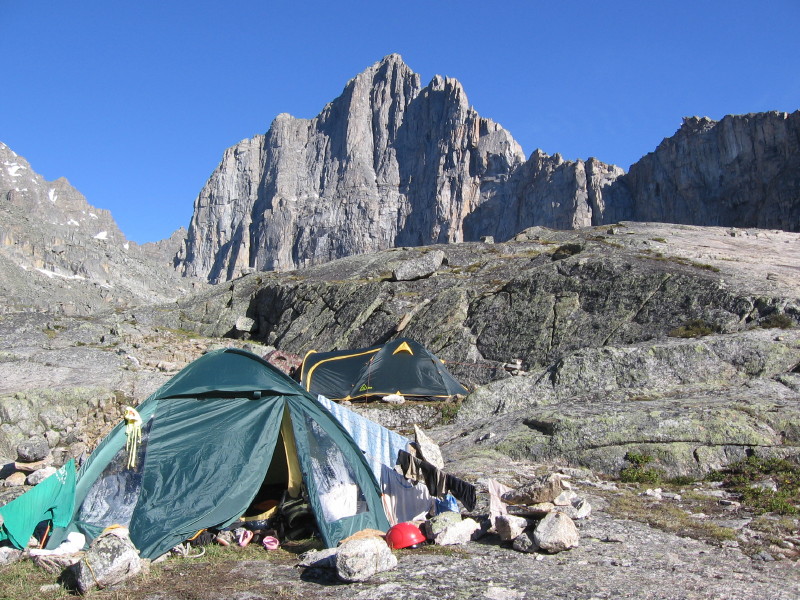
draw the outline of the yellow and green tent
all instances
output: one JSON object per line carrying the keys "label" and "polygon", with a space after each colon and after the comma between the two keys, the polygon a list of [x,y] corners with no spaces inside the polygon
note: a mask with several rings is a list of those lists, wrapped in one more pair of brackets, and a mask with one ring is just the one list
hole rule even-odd
{"label": "yellow and green tent", "polygon": [[360,349],[326,352],[310,352],[305,355],[301,370],[301,382],[304,388],[315,395],[322,395],[332,400],[346,400],[399,394],[405,396],[432,398],[445,398],[457,395],[465,395],[469,392],[450,374],[441,360],[421,344],[408,338],[399,338],[384,344]]}

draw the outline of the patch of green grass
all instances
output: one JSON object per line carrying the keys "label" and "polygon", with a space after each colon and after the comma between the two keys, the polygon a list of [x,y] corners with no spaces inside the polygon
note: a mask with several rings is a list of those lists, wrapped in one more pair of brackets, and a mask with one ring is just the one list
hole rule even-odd
{"label": "patch of green grass", "polygon": [[676,486],[677,487],[690,485],[696,482],[695,478],[688,476],[675,476],[665,480],[666,483],[672,486]]}
{"label": "patch of green grass", "polygon": [[442,403],[440,412],[441,416],[441,422],[446,425],[454,422],[461,406],[461,401],[457,400],[449,400]]}
{"label": "patch of green grass", "polygon": [[644,249],[640,251],[642,256],[654,260],[667,261],[686,266],[694,267],[699,269],[708,270],[716,273],[720,272],[720,269],[712,265],[704,263],[699,263],[682,257],[672,256],[665,256],[663,253],[649,249]]}
{"label": "patch of green grass", "polygon": [[436,555],[461,558],[469,558],[470,554],[462,547],[450,545],[440,545],[429,543],[423,543],[412,549],[403,549],[394,551],[395,554],[405,552],[420,554]]}
{"label": "patch of green grass", "polygon": [[719,327],[714,324],[708,323],[700,319],[691,319],[681,326],[669,331],[667,335],[670,337],[685,338],[695,338],[710,335],[719,332]]}
{"label": "patch of green grass", "polygon": [[673,504],[655,501],[650,501],[631,492],[625,492],[609,498],[609,513],[613,516],[625,518],[647,523],[651,526],[665,531],[706,541],[711,543],[720,544],[724,541],[735,539],[737,533],[732,529],[694,518],[682,508]]}
{"label": "patch of green grass", "polygon": [[41,590],[42,586],[50,586],[56,582],[57,576],[38,567],[30,560],[24,560],[0,568],[0,598],[7,600],[26,599],[53,600],[74,597],[63,587],[59,586],[53,589]]}
{"label": "patch of green grass", "polygon": [[749,528],[767,534],[772,543],[779,543],[789,536],[793,535],[798,530],[798,519],[785,516],[775,517],[773,516],[762,515],[750,521]]}
{"label": "patch of green grass", "polygon": [[[774,513],[781,515],[800,515],[800,465],[784,459],[771,458],[767,459],[753,456],[733,464],[722,470],[709,473],[708,479],[722,482],[724,487],[740,496],[742,503],[757,514]],[[766,480],[774,482],[776,490],[757,484]]]}

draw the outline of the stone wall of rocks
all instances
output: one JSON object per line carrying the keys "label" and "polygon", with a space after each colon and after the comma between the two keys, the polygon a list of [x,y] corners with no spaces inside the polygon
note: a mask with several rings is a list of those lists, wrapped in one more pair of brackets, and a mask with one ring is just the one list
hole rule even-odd
{"label": "stone wall of rocks", "polygon": [[32,460],[27,451],[19,452],[33,443],[34,448],[47,449],[49,466],[59,467],[71,458],[76,458],[91,451],[93,445],[107,433],[122,417],[122,406],[131,401],[102,388],[70,388],[64,389],[22,392],[12,395],[0,396],[0,455],[3,463],[14,462],[36,462],[42,460],[44,456]]}

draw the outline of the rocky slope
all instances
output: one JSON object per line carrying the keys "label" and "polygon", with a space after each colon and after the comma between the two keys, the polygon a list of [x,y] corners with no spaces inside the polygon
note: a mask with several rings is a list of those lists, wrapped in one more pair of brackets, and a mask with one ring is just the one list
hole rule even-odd
{"label": "rocky slope", "polygon": [[505,241],[530,226],[571,229],[629,220],[800,230],[800,113],[768,113],[726,117],[718,123],[706,118],[687,118],[678,132],[624,173],[621,168],[594,159],[571,161],[537,150],[527,159],[509,132],[472,109],[458,80],[437,76],[425,87],[398,55],[389,55],[347,83],[342,94],[311,120],[279,114],[266,134],[247,139],[228,150],[195,201],[194,212],[185,243],[175,262],[181,273],[221,282],[252,271],[287,270],[319,264],[341,257],[397,247],[478,240],[487,235]]}
{"label": "rocky slope", "polygon": [[[800,455],[800,332],[799,233],[638,223],[620,224],[565,232],[533,227],[505,243],[466,243],[398,249],[351,257],[288,273],[255,273],[165,304],[137,306],[84,318],[29,312],[8,312],[0,320],[0,463],[4,482],[19,443],[36,439],[48,446],[57,463],[91,449],[98,438],[120,420],[121,405],[142,400],[186,363],[218,344],[245,346],[264,355],[271,344],[291,353],[366,345],[403,333],[434,349],[474,391],[458,406],[439,402],[382,411],[369,406],[369,417],[401,426],[434,410],[456,418],[428,431],[442,446],[447,471],[484,486],[489,477],[517,486],[538,470],[563,467],[594,507],[592,517],[581,523],[579,548],[557,555],[521,554],[487,538],[458,550],[401,555],[401,568],[362,584],[330,586],[296,570],[289,561],[215,562],[192,572],[208,581],[203,598],[227,597],[233,588],[258,598],[265,580],[279,581],[309,597],[372,597],[386,593],[502,598],[599,596],[744,598],[768,592],[783,599],[797,594],[792,562],[776,558],[797,556],[797,520],[750,515],[709,484],[693,484],[670,494],[641,496],[637,487],[606,482],[628,464],[629,452],[651,457],[651,467],[667,475],[700,475],[746,456],[789,457]],[[164,578],[135,580],[130,597],[182,597],[187,591],[169,567]],[[690,574],[665,589],[663,582],[677,569]],[[683,338],[679,332],[699,328],[699,320],[708,336]],[[0,498],[10,498],[19,488],[2,487]],[[657,523],[660,530],[622,517]]]}
{"label": "rocky slope", "polygon": [[[776,328],[800,323],[799,233],[651,224],[626,223],[563,233],[536,227],[503,244],[467,243],[397,249],[350,257],[293,272],[253,274],[167,304],[143,305],[87,321],[72,322],[43,315],[25,320],[8,315],[3,330],[23,336],[8,345],[0,364],[6,403],[14,394],[92,386],[141,400],[153,388],[149,383],[199,355],[201,345],[182,341],[187,335],[234,338],[300,355],[312,349],[327,350],[367,346],[401,335],[415,338],[446,360],[451,371],[474,391],[460,407],[453,447],[495,448],[511,456],[589,466],[608,473],[620,471],[630,450],[659,455],[659,467],[673,474],[699,474],[754,451],[779,456],[795,454],[800,442],[796,428],[800,339],[795,329]],[[144,357],[157,339],[161,358]]]}
{"label": "rocky slope", "polygon": [[0,312],[28,310],[77,315],[90,315],[100,310],[122,308],[143,302],[175,300],[200,282],[176,278],[170,264],[182,237],[179,231],[177,237],[154,244],[139,245],[126,239],[108,211],[95,208],[64,178],[49,182],[35,172],[29,163],[0,142],[0,276],[4,284],[0,293]]}
{"label": "rocky slope", "polygon": [[291,273],[252,274],[206,294],[199,300],[155,312],[137,311],[138,322],[255,340],[301,355],[310,350],[362,347],[402,334],[421,341],[449,363],[450,371],[475,390],[462,404],[450,449],[455,452],[468,447],[494,448],[514,457],[585,465],[611,474],[623,468],[629,450],[658,456],[657,466],[666,473],[698,475],[754,452],[777,456],[797,455],[800,442],[797,431],[800,341],[795,329],[780,329],[800,323],[799,237],[791,232],[630,223],[566,232],[534,228],[503,244],[468,243],[387,250],[376,254],[351,257]]}

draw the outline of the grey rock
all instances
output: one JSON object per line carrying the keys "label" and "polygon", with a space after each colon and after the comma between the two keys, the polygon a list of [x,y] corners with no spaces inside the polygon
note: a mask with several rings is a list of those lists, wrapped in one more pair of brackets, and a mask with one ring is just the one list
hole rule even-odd
{"label": "grey rock", "polygon": [[534,553],[540,550],[537,544],[534,540],[533,531],[524,531],[514,538],[512,545],[513,549],[519,552],[528,553]]}
{"label": "grey rock", "polygon": [[392,273],[393,280],[401,281],[411,281],[429,276],[434,273],[440,268],[445,257],[444,252],[438,250],[423,254],[402,263],[395,268]]}
{"label": "grey rock", "polygon": [[789,231],[800,231],[799,181],[788,174],[795,172],[800,145],[800,111],[792,113],[770,112],[727,116],[719,121],[696,117],[686,117],[675,135],[664,140],[656,149],[635,163],[621,181],[632,197],[633,211],[628,218],[640,221],[667,221],[676,223],[781,229]]}
{"label": "grey rock", "polygon": [[45,438],[41,437],[34,437],[17,445],[17,457],[19,461],[31,463],[43,460],[50,454],[50,446]]}
{"label": "grey rock", "polygon": [[447,511],[432,517],[421,524],[420,529],[429,541],[433,541],[448,528],[458,524],[463,520],[459,512]]}
{"label": "grey rock", "polygon": [[321,550],[311,550],[300,555],[299,558],[298,566],[307,568],[311,567],[316,568],[336,568],[336,556],[339,548],[330,548]]}
{"label": "grey rock", "polygon": [[24,311],[46,311],[52,314],[83,316],[110,309],[121,309],[145,302],[173,301],[202,283],[177,277],[170,263],[185,233],[177,232],[174,238],[155,244],[139,245],[126,239],[108,211],[94,207],[64,178],[49,182],[34,171],[30,163],[0,142],[0,196],[3,200],[3,209],[0,213],[0,274],[4,283],[0,296],[1,312]]}
{"label": "grey rock", "polygon": [[465,518],[460,521],[447,526],[432,537],[434,544],[439,545],[461,545],[466,544],[480,536],[482,529],[480,523],[471,518]]}
{"label": "grey rock", "polygon": [[[396,247],[483,240],[509,240],[528,227],[577,229],[628,220],[800,230],[798,184],[792,175],[799,153],[800,113],[763,113],[725,117],[721,122],[689,117],[678,132],[632,166],[629,173],[595,159],[571,161],[536,150],[527,159],[508,131],[472,110],[460,82],[436,75],[426,87],[398,55],[389,55],[348,82],[342,94],[313,119],[297,119],[285,113],[277,116],[266,134],[247,139],[228,150],[198,196],[188,234],[174,262],[181,272],[219,283],[253,271],[290,270],[353,255]],[[401,266],[386,272],[401,280],[430,276],[437,267],[421,267],[418,256],[406,274]]]}
{"label": "grey rock", "polygon": [[[553,504],[557,506],[567,506],[571,505],[573,501],[578,497],[572,490],[566,489],[557,496],[557,497],[552,500]],[[563,481],[562,484],[563,487]]]}
{"label": "grey rock", "polygon": [[34,486],[40,483],[55,473],[56,473],[57,469],[53,466],[49,466],[35,471],[26,477],[26,485]]}
{"label": "grey rock", "polygon": [[501,499],[508,504],[517,504],[531,505],[548,502],[551,503],[564,491],[561,481],[561,475],[551,473],[547,475],[539,477],[518,488],[502,494]]}
{"label": "grey rock", "polygon": [[0,546],[0,566],[7,565],[17,562],[23,559],[24,555],[23,551],[14,548],[9,546]]}
{"label": "grey rock", "polygon": [[579,520],[588,518],[592,512],[592,506],[587,499],[577,497],[579,498],[574,498],[570,504],[565,506],[555,506],[554,510],[565,514],[573,520]]}
{"label": "grey rock", "polygon": [[236,331],[250,333],[255,329],[255,321],[248,317],[242,316],[236,319],[235,327]]}
{"label": "grey rock", "polygon": [[7,476],[3,481],[3,486],[8,487],[18,487],[26,485],[27,475],[23,472],[18,471]]}
{"label": "grey rock", "polygon": [[535,544],[541,549],[550,553],[556,553],[578,547],[580,538],[578,530],[573,521],[565,514],[558,512],[553,512],[544,517],[537,525],[533,532],[533,539]]}
{"label": "grey rock", "polygon": [[138,551],[126,535],[120,534],[118,529],[118,533],[113,533],[100,536],[92,542],[80,561],[69,567],[65,573],[68,579],[80,593],[84,594],[95,588],[108,589],[117,586],[125,581],[138,575],[148,568],[145,561],[140,560]]}
{"label": "grey rock", "polygon": [[530,525],[531,521],[523,517],[507,514],[505,515],[499,515],[494,522],[494,526],[497,533],[502,541],[512,541],[521,535]]}
{"label": "grey rock", "polygon": [[[528,161],[508,131],[473,111],[459,81],[436,75],[426,87],[397,54],[388,56],[348,82],[342,94],[312,120],[297,119],[285,113],[276,117],[267,133],[243,141],[228,150],[198,196],[185,245],[175,259],[180,271],[216,282],[235,278],[250,269],[283,271],[386,248],[493,238],[508,239],[531,224],[570,229],[601,222],[604,214],[616,220],[627,214],[616,205],[630,206],[626,188],[610,186],[624,171],[596,160],[571,162],[536,151]],[[426,277],[437,267],[397,267],[393,275],[398,279]]]}
{"label": "grey rock", "polygon": [[421,458],[441,470],[444,469],[444,460],[442,456],[441,451],[438,446],[420,427],[415,424],[414,429],[415,440],[419,447]]}
{"label": "grey rock", "polygon": [[391,570],[397,566],[397,560],[383,539],[375,537],[348,540],[339,546],[335,559],[337,574],[340,579],[347,582],[367,581],[377,573]]}

